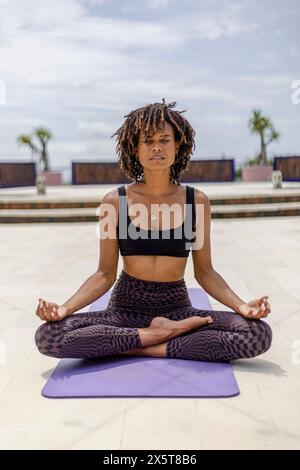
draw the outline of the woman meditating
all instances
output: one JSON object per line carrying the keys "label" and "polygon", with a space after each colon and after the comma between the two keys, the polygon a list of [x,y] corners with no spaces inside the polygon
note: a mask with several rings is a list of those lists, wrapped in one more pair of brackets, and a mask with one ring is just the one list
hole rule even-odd
{"label": "woman meditating", "polygon": [[[194,140],[195,132],[190,124],[182,115],[183,111],[175,111],[176,102],[166,104],[164,98],[161,103],[153,103],[126,114],[124,123],[112,137],[117,136],[117,150],[121,171],[134,182],[120,186],[105,195],[99,208],[100,246],[100,256],[98,268],[84,283],[73,296],[61,305],[40,298],[35,314],[45,321],[35,332],[36,345],[42,354],[59,358],[96,358],[119,354],[210,361],[227,361],[258,356],[270,348],[272,337],[272,329],[263,319],[270,313],[270,305],[266,296],[247,302],[239,297],[213,268],[211,257],[210,236],[211,215],[209,199],[203,192],[189,185],[180,185],[180,175],[187,167],[195,145]],[[207,293],[231,310],[199,310],[192,306],[184,278],[185,268],[191,251],[195,278]],[[97,300],[113,286],[107,308],[98,311],[74,313]],[[123,270],[117,279],[119,250],[123,259]]]}

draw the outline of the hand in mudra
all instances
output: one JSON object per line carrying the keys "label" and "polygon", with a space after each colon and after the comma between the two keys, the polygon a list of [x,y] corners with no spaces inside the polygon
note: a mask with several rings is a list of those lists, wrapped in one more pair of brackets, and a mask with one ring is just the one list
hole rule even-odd
{"label": "hand in mudra", "polygon": [[258,319],[267,317],[268,315],[271,311],[271,309],[270,305],[267,300],[269,296],[264,296],[259,298],[240,305],[237,310],[237,314],[238,313],[242,316],[248,319],[254,319],[258,320]]}
{"label": "hand in mudra", "polygon": [[52,302],[48,302],[43,299],[40,298],[39,301],[38,306],[35,313],[41,320],[50,321],[57,321],[61,320],[65,317],[70,315],[69,310],[68,308],[64,306],[60,306],[57,304]]}

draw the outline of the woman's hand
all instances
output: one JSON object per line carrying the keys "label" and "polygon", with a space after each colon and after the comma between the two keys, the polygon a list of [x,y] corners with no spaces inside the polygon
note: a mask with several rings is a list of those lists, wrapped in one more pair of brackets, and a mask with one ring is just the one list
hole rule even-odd
{"label": "woman's hand", "polygon": [[57,304],[52,302],[48,302],[43,299],[40,298],[39,301],[38,306],[35,313],[41,320],[50,321],[57,321],[61,320],[65,317],[71,315],[68,308],[64,306],[60,306]]}
{"label": "woman's hand", "polygon": [[271,311],[270,305],[267,300],[269,296],[263,296],[263,297],[250,301],[247,303],[242,304],[237,308],[236,313],[237,313],[244,317],[248,319],[258,319],[266,317]]}

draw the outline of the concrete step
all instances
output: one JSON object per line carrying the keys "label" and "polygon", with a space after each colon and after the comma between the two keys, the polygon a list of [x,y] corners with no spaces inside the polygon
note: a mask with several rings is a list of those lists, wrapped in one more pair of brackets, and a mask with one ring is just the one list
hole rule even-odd
{"label": "concrete step", "polygon": [[[27,209],[21,210],[17,209],[5,210],[0,210],[0,223],[38,223],[61,222],[95,222],[98,220],[97,211],[97,207],[93,208],[35,209]],[[300,215],[300,202],[290,202],[286,203],[254,204],[218,205],[213,205],[211,208],[212,218],[232,218],[255,217],[284,216],[293,216]]]}
{"label": "concrete step", "polygon": [[[30,200],[21,200],[13,198],[9,200],[0,199],[0,210],[19,210],[62,209],[91,208],[97,208],[101,201],[102,196],[95,198],[86,199],[70,198],[66,198],[56,199],[52,197],[44,201],[41,196],[39,198]],[[260,195],[256,194],[250,195],[233,195],[229,196],[221,195],[210,197],[210,202],[212,206],[227,205],[235,205],[268,204],[283,203],[296,202],[300,202],[300,191],[299,193],[290,194],[288,193],[284,194]]]}
{"label": "concrete step", "polygon": [[255,217],[283,216],[293,216],[300,215],[300,202],[290,202],[286,203],[281,203],[259,204],[247,204],[225,205],[218,205],[212,206],[211,210],[212,214],[212,218],[232,218]]}

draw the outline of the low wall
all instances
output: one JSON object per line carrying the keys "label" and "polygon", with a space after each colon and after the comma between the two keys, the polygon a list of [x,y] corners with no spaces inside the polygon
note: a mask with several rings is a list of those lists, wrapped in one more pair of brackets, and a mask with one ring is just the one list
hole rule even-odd
{"label": "low wall", "polygon": [[300,181],[300,156],[282,156],[280,157],[274,157],[273,168],[275,170],[280,170],[282,173],[283,181]]}
{"label": "low wall", "polygon": [[[93,184],[99,184],[103,183],[110,184],[129,183],[133,181],[126,177],[121,171],[118,162],[72,162],[72,184],[76,185]],[[190,161],[187,169],[182,172],[180,180],[183,182],[221,182],[234,181],[235,177],[234,170],[234,159],[217,159],[213,160],[192,160]]]}
{"label": "low wall", "polygon": [[0,162],[0,188],[14,187],[31,186],[35,186],[36,173],[35,162]]}

